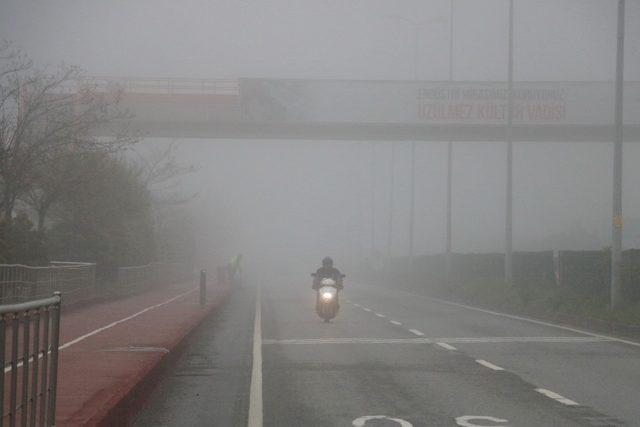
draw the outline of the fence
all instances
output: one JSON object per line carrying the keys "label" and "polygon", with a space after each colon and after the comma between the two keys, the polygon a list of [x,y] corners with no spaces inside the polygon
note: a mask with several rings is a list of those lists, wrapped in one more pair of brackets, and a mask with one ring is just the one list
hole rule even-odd
{"label": "fence", "polygon": [[20,304],[0,306],[0,365],[4,368],[3,379],[0,383],[0,426],[55,426],[55,418],[61,296],[57,293],[52,297]]}
{"label": "fence", "polygon": [[183,263],[163,263],[155,262],[144,265],[123,267],[118,268],[117,273],[117,286],[120,291],[129,292],[140,290],[163,283],[170,283],[185,279],[191,278],[193,274],[192,269]]}
{"label": "fence", "polygon": [[37,267],[14,264],[0,264],[0,304],[8,304],[19,303],[45,297],[51,294],[55,291],[59,291],[66,295],[74,296],[76,293],[92,289],[95,283],[95,264],[90,263],[52,262],[50,266]]}

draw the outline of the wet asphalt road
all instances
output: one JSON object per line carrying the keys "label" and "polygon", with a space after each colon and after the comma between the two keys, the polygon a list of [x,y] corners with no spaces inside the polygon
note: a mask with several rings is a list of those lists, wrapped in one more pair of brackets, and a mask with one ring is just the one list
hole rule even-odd
{"label": "wet asphalt road", "polygon": [[[347,283],[341,299],[341,312],[331,324],[323,323],[314,313],[314,296],[309,288],[280,281],[280,285],[264,283],[261,296],[262,378],[263,421],[265,426],[450,426],[579,426],[640,425],[640,347],[578,332],[445,303],[403,292]],[[136,420],[138,426],[247,426],[250,398],[256,289],[249,287],[236,291],[222,311],[206,321],[192,339],[191,344],[175,368],[161,382]]]}

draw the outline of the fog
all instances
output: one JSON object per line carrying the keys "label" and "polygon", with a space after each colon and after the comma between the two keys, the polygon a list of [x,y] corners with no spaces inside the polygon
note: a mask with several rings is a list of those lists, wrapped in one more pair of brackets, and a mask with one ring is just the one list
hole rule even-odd
{"label": "fog", "polygon": [[[131,1],[70,0],[48,1],[0,0],[0,39],[9,40],[41,64],[67,63],[80,66],[90,75],[219,78],[257,77],[262,78],[394,80],[425,80],[449,79],[449,1],[292,1]],[[410,143],[396,142],[396,165],[390,164],[392,142],[375,142],[373,159],[371,144],[363,141],[233,140],[180,139],[180,161],[198,166],[198,172],[181,178],[181,191],[198,194],[189,204],[198,228],[199,250],[221,260],[239,252],[295,272],[308,271],[329,253],[342,265],[355,265],[374,248],[390,256],[408,255]],[[514,250],[599,249],[610,245],[612,150],[610,143],[515,143],[514,156]],[[521,81],[612,81],[615,68],[616,2],[597,0],[519,0],[515,12],[515,79]],[[505,191],[505,150],[503,142],[455,143],[453,170],[453,250],[457,252],[500,252],[504,250]],[[507,77],[507,2],[503,0],[456,0],[454,7],[453,80],[502,81]],[[415,254],[442,253],[445,247],[446,171],[447,148],[445,142],[423,142],[416,149],[416,197]],[[640,159],[640,145],[626,144],[624,156],[624,247],[640,247],[640,171],[635,165]],[[626,81],[640,81],[640,2],[630,0],[627,4]],[[413,64],[414,28],[402,18],[427,22],[419,31],[417,64]],[[172,142],[164,138],[147,138],[140,143],[139,150]],[[389,212],[394,216],[389,240]],[[396,185],[391,199],[391,172]]]}

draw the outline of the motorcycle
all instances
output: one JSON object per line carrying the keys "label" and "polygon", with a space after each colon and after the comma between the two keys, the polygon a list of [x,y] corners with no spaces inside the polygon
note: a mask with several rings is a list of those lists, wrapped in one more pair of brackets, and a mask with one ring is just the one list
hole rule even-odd
{"label": "motorcycle", "polygon": [[[316,310],[318,315],[326,322],[328,322],[336,316],[339,310],[338,294],[339,286],[335,279],[329,278],[317,279],[315,272],[311,275],[314,279],[314,288],[317,292],[316,299]],[[341,278],[345,277],[343,274]],[[319,280],[319,283],[315,283]]]}

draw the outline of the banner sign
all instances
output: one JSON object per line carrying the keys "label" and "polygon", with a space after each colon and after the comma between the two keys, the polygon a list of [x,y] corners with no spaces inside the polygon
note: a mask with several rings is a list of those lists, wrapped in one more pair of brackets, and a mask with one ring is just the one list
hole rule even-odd
{"label": "banner sign", "polygon": [[[244,120],[264,122],[405,123],[417,123],[441,125],[454,124],[505,124],[508,116],[508,90],[506,82],[423,82],[379,81],[314,80],[240,79],[240,102]],[[513,124],[568,125],[595,125],[612,124],[614,116],[614,82],[517,82],[513,89]],[[640,82],[627,82],[625,86],[625,123],[635,125],[640,124]]]}

